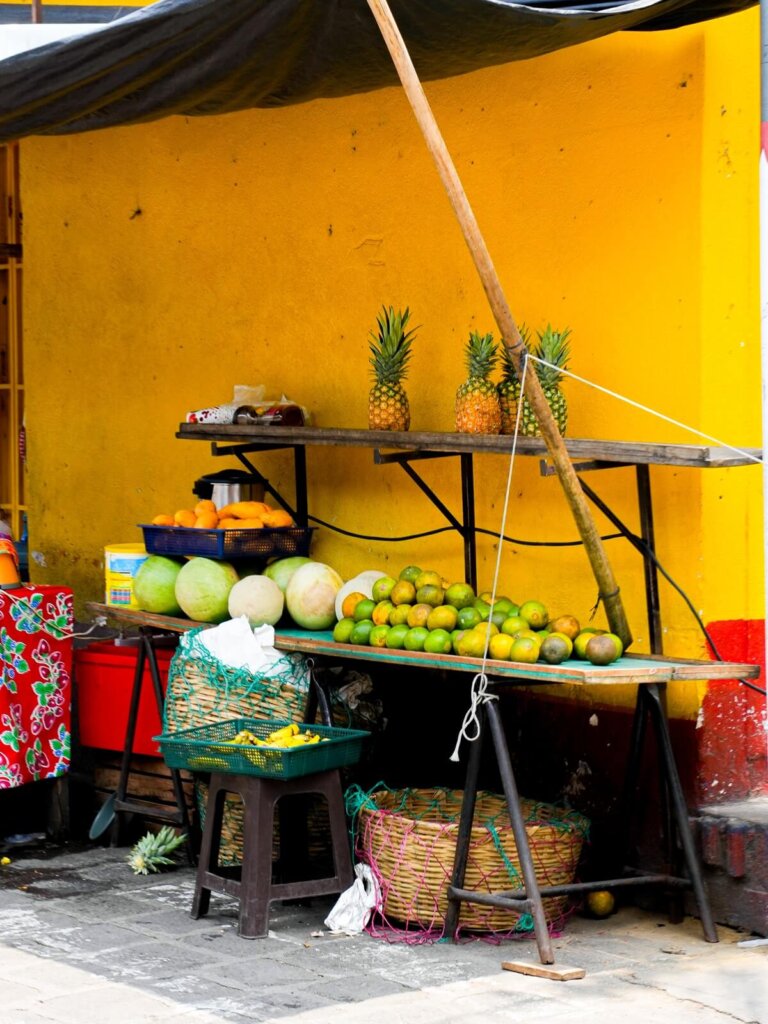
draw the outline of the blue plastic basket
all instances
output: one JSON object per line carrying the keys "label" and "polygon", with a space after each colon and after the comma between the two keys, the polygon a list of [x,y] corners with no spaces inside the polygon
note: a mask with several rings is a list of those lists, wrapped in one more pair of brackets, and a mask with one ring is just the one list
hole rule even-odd
{"label": "blue plastic basket", "polygon": [[290,527],[280,528],[208,529],[145,525],[141,524],[147,553],[171,556],[200,556],[215,559],[250,557],[268,558],[273,556],[308,555],[312,536],[313,528]]}

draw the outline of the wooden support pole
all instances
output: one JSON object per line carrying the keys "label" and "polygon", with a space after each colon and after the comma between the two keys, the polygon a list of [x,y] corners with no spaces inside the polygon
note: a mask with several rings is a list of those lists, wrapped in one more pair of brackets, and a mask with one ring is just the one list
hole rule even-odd
{"label": "wooden support pole", "polygon": [[[400,32],[386,0],[367,0],[387,46],[406,94],[454,210],[482,283],[503,341],[521,379],[527,350],[512,314],[478,224]],[[525,376],[525,394],[536,418],[587,553],[611,629],[628,648],[632,638],[617,583],[585,496],[535,371],[531,366]]]}

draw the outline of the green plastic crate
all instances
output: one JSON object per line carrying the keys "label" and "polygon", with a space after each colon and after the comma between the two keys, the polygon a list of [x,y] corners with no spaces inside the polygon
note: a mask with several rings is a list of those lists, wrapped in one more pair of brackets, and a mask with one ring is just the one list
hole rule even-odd
{"label": "green plastic crate", "polygon": [[361,756],[363,740],[370,734],[366,731],[320,725],[298,726],[320,735],[321,742],[303,747],[287,748],[227,745],[240,731],[247,729],[260,739],[266,739],[271,732],[293,723],[288,721],[236,718],[155,737],[167,765],[172,768],[201,772],[219,772],[257,776],[278,779],[290,779],[357,763]]}

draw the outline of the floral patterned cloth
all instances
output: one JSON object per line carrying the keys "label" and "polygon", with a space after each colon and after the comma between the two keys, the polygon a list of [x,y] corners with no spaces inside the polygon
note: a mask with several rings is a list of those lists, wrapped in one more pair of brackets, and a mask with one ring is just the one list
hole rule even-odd
{"label": "floral patterned cloth", "polygon": [[67,771],[70,761],[71,672],[72,652],[73,604],[71,590],[62,587],[25,585],[20,588],[0,591],[0,791],[42,779],[58,777]]}

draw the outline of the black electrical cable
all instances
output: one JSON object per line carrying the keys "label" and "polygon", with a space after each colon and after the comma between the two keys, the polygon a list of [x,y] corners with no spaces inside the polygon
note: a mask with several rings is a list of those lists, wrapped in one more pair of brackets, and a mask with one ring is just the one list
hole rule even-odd
{"label": "black electrical cable", "polygon": [[[454,532],[455,528],[450,526],[408,535],[398,536],[386,536],[366,535],[343,529],[309,514],[308,520],[340,534],[362,540],[389,542],[402,542],[432,536],[446,532]],[[502,535],[501,540],[521,546],[559,547],[580,546],[584,543],[580,540],[564,541],[530,541]],[[488,529],[477,527],[475,532],[498,538],[499,534]],[[603,541],[622,538],[623,533],[616,533],[602,536]]]}

